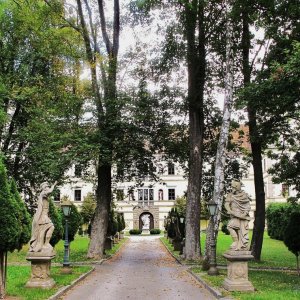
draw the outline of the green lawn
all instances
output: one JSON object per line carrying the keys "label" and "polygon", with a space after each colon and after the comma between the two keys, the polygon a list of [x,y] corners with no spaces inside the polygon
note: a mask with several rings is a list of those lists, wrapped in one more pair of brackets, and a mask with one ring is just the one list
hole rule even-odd
{"label": "green lawn", "polygon": [[[256,267],[259,269],[253,271],[249,271],[249,278],[256,290],[254,293],[243,293],[235,292],[231,293],[222,289],[222,284],[226,276],[226,270],[220,270],[220,276],[208,276],[207,273],[202,271],[200,267],[192,267],[191,270],[211,285],[216,287],[221,290],[224,296],[228,296],[243,300],[287,300],[300,299],[300,278],[295,272],[285,271],[263,271],[258,268],[296,268],[296,258],[286,247],[283,242],[271,239],[267,234],[265,234],[262,252],[262,262],[249,262],[250,267]],[[217,249],[217,260],[219,264],[226,264],[225,260],[222,256],[223,253],[228,250],[232,242],[231,237],[220,232],[218,236]],[[173,247],[171,246],[166,238],[160,238],[163,242],[174,255],[180,259],[178,251],[173,252]],[[202,250],[204,250],[205,240],[205,234],[201,233],[201,242]]]}
{"label": "green lawn", "polygon": [[[26,256],[28,249],[28,244],[19,251],[14,251],[13,253],[9,253],[8,260],[9,265],[8,268],[7,287],[6,291],[7,295],[16,297],[23,300],[38,300],[47,299],[54,294],[62,287],[68,285],[82,274],[92,269],[92,266],[75,266],[72,268],[73,272],[72,274],[60,274],[61,267],[51,267],[51,276],[56,281],[56,286],[50,290],[38,289],[34,288],[34,289],[25,288],[26,283],[30,277],[30,265],[13,265],[15,264],[26,263]],[[89,238],[87,237],[76,236],[76,239],[71,243],[70,250],[70,261],[72,266],[72,262],[84,262],[88,263],[93,261],[86,258],[89,240]],[[64,252],[64,242],[60,241],[55,247],[57,253],[56,258],[52,261],[55,262],[62,263]],[[113,246],[113,249],[106,251],[106,257],[109,257],[116,253],[120,248],[128,239],[126,238],[121,240]]]}
{"label": "green lawn", "polygon": [[[93,261],[86,258],[87,251],[89,242],[89,237],[76,236],[75,240],[70,244],[70,262],[86,262]],[[28,250],[28,245],[25,245],[20,251],[16,251],[8,254],[8,263],[22,263],[26,262],[26,257]],[[56,252],[56,256],[52,261],[58,263],[63,263],[64,251],[64,241],[60,241],[55,247]],[[112,250],[107,250],[106,253],[108,256],[112,255],[119,249],[122,244],[126,242],[126,238],[119,241],[120,242],[114,246]]]}
{"label": "green lawn", "polygon": [[61,287],[68,285],[82,274],[87,272],[87,271],[91,270],[92,266],[88,266],[72,267],[72,274],[60,274],[61,267],[55,267],[51,268],[51,277],[55,280],[56,284],[55,288],[49,289],[29,288],[25,288],[25,283],[29,280],[30,276],[30,266],[8,266],[7,288],[6,291],[7,295],[16,297],[23,300],[37,300],[48,299],[52,295],[56,293]]}
{"label": "green lawn", "polygon": [[[253,261],[249,263],[249,266],[257,267],[261,267],[288,268],[296,268],[296,260],[295,256],[289,251],[282,241],[279,241],[272,239],[265,233],[262,252],[261,262],[255,262]],[[226,260],[222,256],[224,252],[228,250],[232,242],[230,235],[226,235],[222,232],[219,232],[218,236],[217,247],[217,262],[221,264],[226,264]],[[201,245],[203,251],[205,248],[205,238],[206,236],[203,232],[201,235]],[[251,237],[252,232],[250,232],[250,241]]]}
{"label": "green lawn", "polygon": [[216,287],[222,292],[223,296],[230,296],[236,299],[247,300],[293,300],[300,299],[300,277],[295,273],[284,272],[262,271],[249,271],[249,279],[257,291],[250,293],[233,292],[231,293],[226,291],[221,288],[223,282],[226,276],[226,270],[220,270],[220,276],[210,276],[199,268],[192,268],[193,272],[198,275],[208,283],[211,285]]}

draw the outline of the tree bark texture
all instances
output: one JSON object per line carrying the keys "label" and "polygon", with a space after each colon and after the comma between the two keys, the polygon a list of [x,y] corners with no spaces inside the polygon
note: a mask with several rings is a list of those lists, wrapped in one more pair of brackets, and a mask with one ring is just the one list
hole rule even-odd
{"label": "tree bark texture", "polygon": [[5,287],[6,277],[7,259],[7,253],[5,252],[0,252],[0,299],[4,299],[5,295]]}
{"label": "tree bark texture", "polygon": [[96,194],[97,204],[93,220],[91,226],[91,235],[87,258],[101,258],[104,253],[104,245],[107,232],[109,211],[111,204],[111,166],[107,165],[105,166],[99,166],[97,172],[98,178],[97,189]]}
{"label": "tree bark texture", "polygon": [[[256,110],[248,103],[247,109],[249,124],[249,135],[252,153],[252,162],[254,174],[256,208],[252,240],[251,241],[251,250],[255,260],[260,260],[262,247],[265,224],[265,198],[263,174],[262,163],[262,145],[260,141],[257,125],[257,117]],[[249,17],[246,7],[242,13],[242,20],[243,24],[242,33],[243,74],[244,78],[244,86],[247,86],[251,81],[251,69],[249,59],[251,40],[249,26]]]}
{"label": "tree bark texture", "polygon": [[185,25],[187,44],[188,80],[188,97],[189,119],[189,168],[187,198],[186,223],[185,258],[189,260],[201,258],[200,237],[200,211],[201,189],[202,175],[203,153],[204,119],[204,94],[205,72],[206,63],[205,56],[204,15],[204,1],[194,1],[193,8],[188,5],[185,8]]}
{"label": "tree bark texture", "polygon": [[90,66],[93,92],[97,109],[97,121],[99,133],[102,141],[99,145],[99,156],[97,174],[98,179],[96,193],[97,206],[91,226],[91,238],[88,253],[88,258],[102,258],[104,251],[104,245],[107,233],[109,212],[111,208],[111,200],[112,196],[111,191],[112,186],[111,175],[114,138],[116,138],[115,129],[112,125],[117,118],[119,112],[116,108],[117,100],[117,94],[116,83],[119,45],[120,25],[120,13],[119,0],[114,0],[114,13],[112,42],[107,31],[107,25],[104,8],[104,0],[98,0],[99,17],[100,21],[102,38],[106,47],[106,53],[108,60],[108,67],[104,68],[103,61],[99,62],[102,82],[103,94],[101,96],[97,73],[97,55],[103,56],[97,43],[96,31],[92,21],[92,12],[89,6],[89,1],[84,0],[85,6],[88,13],[90,30],[88,28],[83,11],[83,7],[81,1],[77,0],[78,11],[85,45],[87,58]]}
{"label": "tree bark texture", "polygon": [[[233,71],[234,60],[233,55],[233,34],[232,21],[230,16],[231,10],[231,4],[227,2],[226,39],[226,63],[225,86],[225,93],[222,126],[221,126],[215,163],[214,185],[213,196],[213,200],[217,205],[217,209],[216,214],[214,218],[214,224],[209,226],[214,226],[215,238],[217,240],[219,224],[220,225],[223,200],[224,184],[224,172],[226,157],[226,152],[228,141],[231,117],[232,112],[233,100],[233,80],[234,76]],[[210,260],[209,259],[210,249],[210,243],[212,231],[208,230],[207,236],[206,249],[206,259]]]}

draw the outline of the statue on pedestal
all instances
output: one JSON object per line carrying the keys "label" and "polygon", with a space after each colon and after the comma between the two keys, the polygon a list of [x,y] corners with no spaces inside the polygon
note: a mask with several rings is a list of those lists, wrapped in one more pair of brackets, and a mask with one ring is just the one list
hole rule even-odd
{"label": "statue on pedestal", "polygon": [[249,230],[249,224],[250,218],[249,213],[251,208],[250,203],[250,198],[245,192],[241,190],[241,183],[237,181],[232,181],[232,192],[227,195],[225,202],[225,207],[229,214],[231,218],[227,226],[233,240],[233,242],[230,248],[232,250],[249,250],[249,238],[248,234]]}
{"label": "statue on pedestal", "polygon": [[56,182],[51,186],[45,182],[40,185],[41,191],[38,197],[38,207],[33,219],[32,226],[32,234],[31,239],[29,243],[30,246],[27,255],[26,259],[31,262],[31,276],[30,280],[26,283],[26,287],[35,288],[52,288],[55,284],[54,280],[50,276],[51,260],[55,257],[55,253],[52,246],[50,244],[50,240],[54,230],[54,226],[51,220],[48,215],[49,211],[49,203],[48,196],[54,189]]}
{"label": "statue on pedestal", "polygon": [[226,290],[233,291],[254,291],[254,287],[248,278],[248,261],[254,258],[249,250],[249,238],[248,234],[249,230],[249,224],[250,218],[249,213],[251,208],[249,196],[245,192],[241,190],[241,183],[237,181],[232,181],[232,192],[227,195],[225,202],[225,207],[231,218],[227,226],[233,240],[232,244],[229,251],[225,252],[223,256],[227,259],[227,277],[224,281],[223,286]]}
{"label": "statue on pedestal", "polygon": [[38,197],[38,207],[33,219],[32,228],[32,236],[30,242],[29,241],[30,247],[29,252],[48,252],[46,253],[52,252],[53,248],[49,243],[54,230],[54,226],[51,220],[48,215],[49,211],[49,203],[48,196],[53,190],[56,184],[56,181],[50,188],[49,183],[45,182],[41,184],[41,191]]}

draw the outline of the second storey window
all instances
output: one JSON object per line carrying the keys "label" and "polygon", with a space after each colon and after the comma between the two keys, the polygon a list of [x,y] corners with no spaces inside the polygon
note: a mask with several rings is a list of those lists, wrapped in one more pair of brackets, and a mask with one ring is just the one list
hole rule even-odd
{"label": "second storey window", "polygon": [[77,201],[81,201],[81,190],[75,190],[74,193],[74,200]]}
{"label": "second storey window", "polygon": [[168,166],[168,175],[175,175],[175,167],[173,163],[169,163]]}
{"label": "second storey window", "polygon": [[124,190],[122,189],[117,189],[116,193],[116,197],[117,201],[124,201]]}
{"label": "second storey window", "polygon": [[138,200],[139,202],[144,204],[148,204],[154,200],[154,196],[153,189],[138,189]]}
{"label": "second storey window", "polygon": [[175,189],[169,189],[168,192],[168,200],[175,200]]}

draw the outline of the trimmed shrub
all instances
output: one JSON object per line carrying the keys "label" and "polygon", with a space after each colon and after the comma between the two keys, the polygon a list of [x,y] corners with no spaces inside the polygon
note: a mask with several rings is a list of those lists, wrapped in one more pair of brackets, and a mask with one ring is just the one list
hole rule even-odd
{"label": "trimmed shrub", "polygon": [[51,199],[49,199],[49,217],[51,220],[54,226],[54,230],[51,238],[50,243],[53,247],[63,238],[63,233],[64,229],[62,223],[62,217],[57,207],[56,207]]}
{"label": "trimmed shrub", "polygon": [[267,228],[268,233],[271,238],[283,241],[286,229],[288,223],[292,213],[295,212],[300,212],[300,207],[298,204],[280,203],[271,203],[266,210]]}
{"label": "trimmed shrub", "polygon": [[227,230],[228,220],[224,220],[222,223],[221,231],[225,234],[227,235],[231,234],[230,233],[228,229]]}
{"label": "trimmed shrub", "polygon": [[[78,211],[77,207],[73,204],[72,203],[70,215],[68,218],[68,238],[69,242],[72,242],[73,241],[78,230],[81,225],[82,225],[83,221],[81,214]],[[60,209],[60,212],[62,220],[63,230],[63,234],[62,238],[64,241],[65,235],[65,226],[66,218],[63,213],[62,209]]]}
{"label": "trimmed shrub", "polygon": [[142,230],[138,229],[132,229],[128,232],[132,235],[138,235],[142,233]]}
{"label": "trimmed shrub", "polygon": [[150,234],[160,234],[161,232],[161,230],[159,229],[151,229],[150,232]]}
{"label": "trimmed shrub", "polygon": [[284,236],[284,243],[288,248],[289,252],[290,251],[296,256],[297,266],[298,276],[299,274],[299,265],[300,245],[300,213],[298,210],[297,212],[293,212],[290,217],[288,224],[287,224]]}

